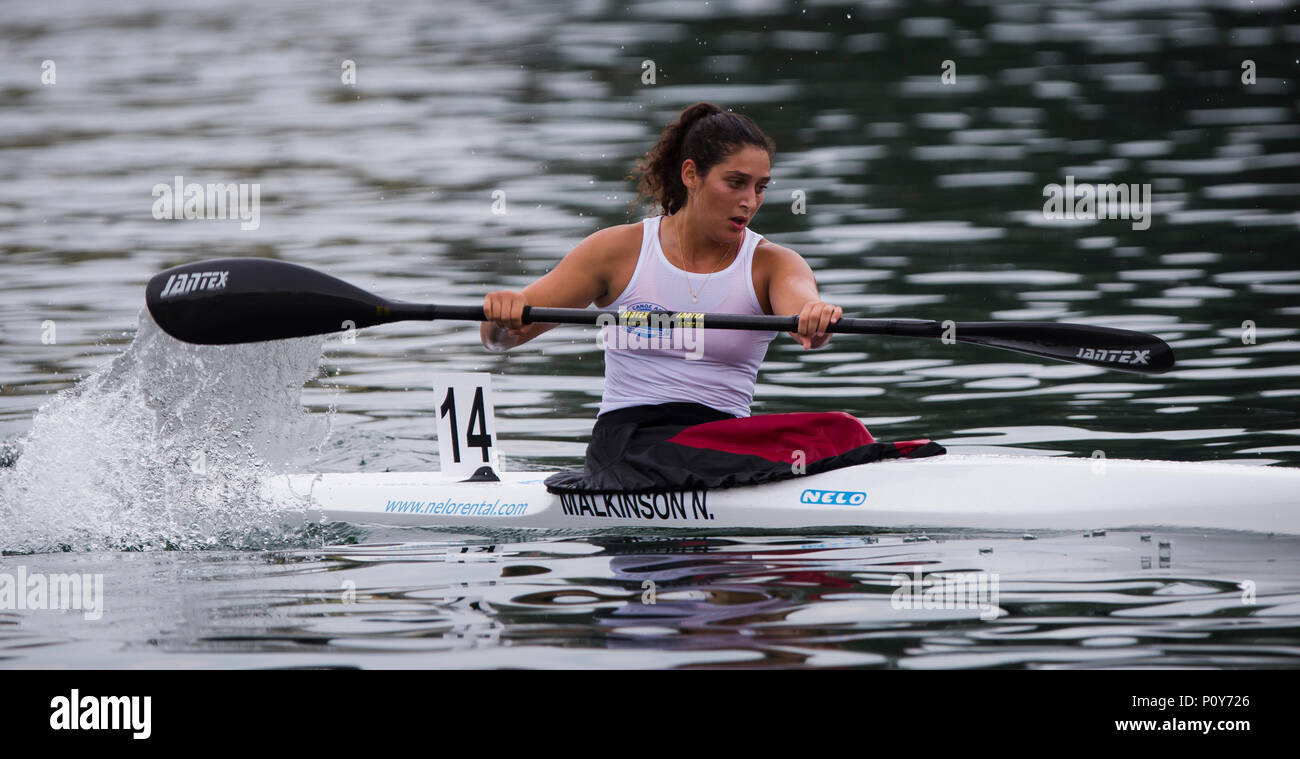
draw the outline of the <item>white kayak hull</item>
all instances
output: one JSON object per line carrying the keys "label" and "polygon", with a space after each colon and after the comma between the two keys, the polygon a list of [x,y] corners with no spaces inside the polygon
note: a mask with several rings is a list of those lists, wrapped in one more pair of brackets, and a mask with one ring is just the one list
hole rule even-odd
{"label": "white kayak hull", "polygon": [[310,519],[399,526],[568,529],[669,528],[691,530],[802,530],[818,528],[1043,530],[1078,530],[1133,527],[1235,530],[1300,535],[1300,469],[1209,463],[950,454],[931,458],[881,461],[759,486],[652,496],[559,496],[547,492],[542,483],[552,472],[505,472],[500,482],[460,482],[459,478],[431,472],[350,474],[282,475],[267,483],[268,496],[288,509],[305,510]]}

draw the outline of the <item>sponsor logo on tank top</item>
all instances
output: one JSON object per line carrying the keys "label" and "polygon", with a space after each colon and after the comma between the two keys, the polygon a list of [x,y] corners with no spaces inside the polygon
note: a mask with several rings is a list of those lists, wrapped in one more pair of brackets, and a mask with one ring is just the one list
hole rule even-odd
{"label": "sponsor logo on tank top", "polygon": [[[663,327],[653,326],[623,326],[622,329],[640,337],[649,338],[667,336],[669,330]],[[620,309],[621,310],[636,312],[661,312],[670,313],[669,309],[653,302],[637,302]]]}
{"label": "sponsor logo on tank top", "polygon": [[[705,334],[702,324],[703,314],[693,313],[675,313],[655,303],[642,301],[620,308],[618,317],[608,314],[601,314],[596,322],[600,329],[596,337],[598,347],[603,350],[638,350],[683,351],[682,357],[689,361],[698,360],[703,357]],[[611,331],[605,327],[615,327]]]}

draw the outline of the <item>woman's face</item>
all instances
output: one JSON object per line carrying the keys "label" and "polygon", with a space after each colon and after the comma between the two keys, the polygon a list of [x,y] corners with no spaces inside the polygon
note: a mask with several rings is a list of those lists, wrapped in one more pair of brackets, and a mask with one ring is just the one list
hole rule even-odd
{"label": "woman's face", "polygon": [[689,192],[688,203],[697,224],[702,225],[705,234],[721,243],[735,245],[737,240],[743,239],[745,227],[749,225],[762,203],[766,187],[770,180],[770,157],[764,149],[746,145],[713,167],[706,175],[700,176],[692,159],[683,162],[682,179]]}

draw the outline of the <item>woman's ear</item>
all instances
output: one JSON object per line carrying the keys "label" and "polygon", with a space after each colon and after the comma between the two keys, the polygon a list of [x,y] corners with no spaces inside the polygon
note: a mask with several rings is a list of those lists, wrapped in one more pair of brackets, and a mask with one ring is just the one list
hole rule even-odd
{"label": "woman's ear", "polygon": [[686,159],[683,163],[681,169],[681,179],[684,186],[691,190],[695,190],[698,179],[697,168],[693,159]]}

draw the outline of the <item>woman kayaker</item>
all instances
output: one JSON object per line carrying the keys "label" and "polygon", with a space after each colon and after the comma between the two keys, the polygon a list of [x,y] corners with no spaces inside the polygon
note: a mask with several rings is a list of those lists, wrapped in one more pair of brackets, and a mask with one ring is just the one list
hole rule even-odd
{"label": "woman kayaker", "polygon": [[[774,142],[750,119],[706,102],[686,108],[639,163],[639,192],[664,211],[662,216],[599,230],[582,241],[554,269],[521,291],[493,291],[484,298],[484,311],[490,320],[481,326],[482,343],[490,350],[504,351],[528,341],[556,325],[521,323],[523,306],[627,308],[680,311],[799,315],[799,329],[791,335],[807,348],[819,348],[831,338],[825,327],[839,319],[843,310],[820,299],[811,267],[794,250],[769,242],[750,228],[769,184]],[[711,405],[734,416],[748,416],[757,369],[774,334],[727,330],[703,336],[703,357],[687,366],[660,351],[616,350],[607,354],[606,393],[601,413],[636,404],[666,402],[701,396],[714,401]],[[651,377],[631,372],[651,371]]]}
{"label": "woman kayaker", "polygon": [[[488,292],[482,305],[489,320],[481,325],[481,341],[489,350],[504,351],[531,340],[555,325],[521,323],[525,305],[581,308],[590,305],[617,310],[798,315],[798,330],[790,334],[807,349],[820,348],[831,339],[826,327],[840,319],[843,309],[822,300],[811,268],[797,252],[766,240],[750,228],[769,184],[774,143],[750,118],[701,102],[684,109],[638,164],[640,194],[662,209],[663,215],[599,230],[582,241],[555,268],[521,291]],[[666,339],[648,348],[646,338],[668,336],[655,329],[605,326],[605,390],[587,456],[584,485],[588,490],[643,490],[697,482],[699,459],[684,463],[694,472],[675,472],[656,445],[691,425],[749,417],[758,369],[776,332],[702,329],[698,346],[662,347]],[[742,438],[754,435],[763,422],[756,420],[746,430],[732,430]],[[790,470],[789,446],[781,466]]]}

